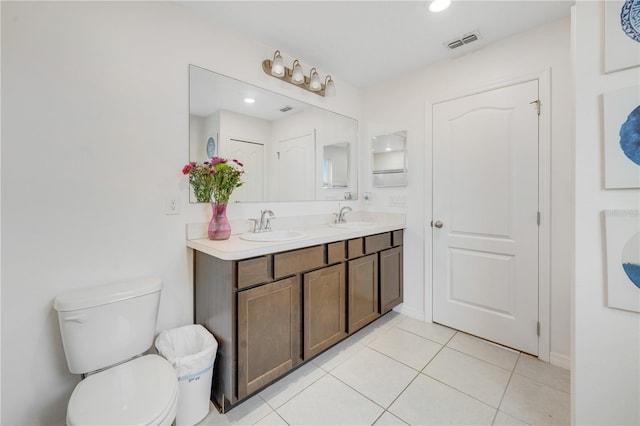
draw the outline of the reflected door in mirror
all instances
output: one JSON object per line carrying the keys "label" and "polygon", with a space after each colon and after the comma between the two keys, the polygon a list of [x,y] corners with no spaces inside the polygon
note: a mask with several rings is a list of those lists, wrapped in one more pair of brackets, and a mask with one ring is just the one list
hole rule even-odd
{"label": "reflected door in mirror", "polygon": [[265,201],[264,174],[264,164],[265,162],[264,145],[259,143],[230,139],[231,158],[237,159],[242,162],[245,173],[243,177],[243,185],[235,190],[232,196],[232,201]]}
{"label": "reflected door in mirror", "polygon": [[315,144],[313,132],[312,133],[279,142],[277,155],[278,159],[278,163],[277,170],[278,174],[277,199],[281,201],[312,200],[315,199],[314,181],[315,173],[314,161],[315,155]]}

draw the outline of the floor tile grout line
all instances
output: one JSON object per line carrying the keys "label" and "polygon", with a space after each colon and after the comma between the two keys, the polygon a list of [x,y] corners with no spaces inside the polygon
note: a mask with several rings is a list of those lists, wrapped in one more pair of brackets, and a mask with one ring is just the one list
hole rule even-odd
{"label": "floor tile grout line", "polygon": [[330,373],[327,373],[330,375],[335,379],[363,397],[370,401],[384,411],[380,414],[382,415],[386,410],[386,408],[375,401],[371,398],[361,392],[339,378]]}
{"label": "floor tile grout line", "polygon": [[[321,376],[314,380],[312,382],[305,386],[299,391],[293,395],[277,407],[272,406],[265,398],[261,395],[264,390],[268,389],[268,387],[264,389],[258,394],[265,402],[270,407],[275,411],[283,406],[300,394],[305,390],[314,384],[321,379],[326,375],[330,373],[319,366],[315,364],[317,368],[323,372]],[[275,382],[274,384],[279,382]]]}
{"label": "floor tile grout line", "polygon": [[492,424],[494,423],[496,418],[497,418],[498,412],[503,412],[523,422],[528,424],[529,422],[511,413],[500,410],[510,384],[514,375],[518,375],[515,371],[522,355],[522,352],[520,352],[512,370],[511,374],[508,381],[502,396],[498,405],[498,408],[494,417]]}
{"label": "floor tile grout line", "polygon": [[389,411],[389,409],[400,397],[415,381],[422,373],[421,372],[417,372],[416,376],[405,386],[393,400],[389,405],[389,406],[385,408],[384,412],[382,414],[385,412],[389,412],[389,414],[394,416],[395,417],[396,417],[408,425],[411,425],[411,423],[407,421],[406,421],[401,417],[399,415],[392,413],[394,412]]}
{"label": "floor tile grout line", "polygon": [[454,334],[449,338],[448,338],[444,344],[435,340],[416,333],[398,326],[394,327],[397,328],[403,331],[413,335],[429,341],[440,345],[445,345],[452,339],[454,335],[458,333],[458,330],[450,329],[454,331]]}
{"label": "floor tile grout line", "polygon": [[251,424],[255,425],[270,415],[274,413],[282,420],[285,424],[290,425],[277,411],[277,410],[270,405],[261,395],[257,395],[264,401],[264,403],[272,409],[272,411],[263,416],[256,421]]}
{"label": "floor tile grout line", "polygon": [[[520,373],[516,372],[514,366],[514,374],[518,375],[519,376],[533,381],[537,383],[552,389],[571,395],[571,392],[563,389],[561,389],[556,386],[544,382],[537,378],[533,377]],[[539,362],[543,362],[545,361],[541,361]]]}
{"label": "floor tile grout line", "polygon": [[[501,369],[506,371],[513,372],[513,366],[511,369],[505,368],[499,365],[497,365],[484,359],[478,357],[458,349],[448,346],[445,347],[449,349],[470,357],[476,360],[482,361],[483,362],[487,364]],[[517,364],[517,360],[516,358],[516,362]],[[515,362],[514,365],[515,367]]]}
{"label": "floor tile grout line", "polygon": [[429,375],[423,371],[420,373],[428,378],[433,380],[446,386],[449,388],[454,390],[485,405],[493,409],[494,409],[498,410],[499,408],[479,399],[478,398],[463,391],[439,379]]}

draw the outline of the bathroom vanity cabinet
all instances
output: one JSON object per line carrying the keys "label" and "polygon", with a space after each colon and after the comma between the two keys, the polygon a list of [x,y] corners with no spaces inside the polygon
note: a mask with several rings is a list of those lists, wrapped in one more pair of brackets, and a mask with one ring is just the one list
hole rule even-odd
{"label": "bathroom vanity cabinet", "polygon": [[195,322],[203,325],[214,334],[219,346],[214,372],[211,399],[223,412],[373,321],[402,302],[402,229],[388,232],[320,244],[243,259],[225,260],[197,250],[194,251],[195,309]]}

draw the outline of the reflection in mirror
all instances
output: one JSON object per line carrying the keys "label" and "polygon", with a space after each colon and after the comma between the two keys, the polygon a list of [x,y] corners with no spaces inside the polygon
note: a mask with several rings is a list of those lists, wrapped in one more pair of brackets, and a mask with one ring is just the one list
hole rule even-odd
{"label": "reflection in mirror", "polygon": [[373,169],[374,187],[394,187],[407,186],[407,168],[406,145],[406,131],[400,131],[392,134],[375,136],[372,139]]}
{"label": "reflection in mirror", "polygon": [[348,188],[349,164],[349,158],[350,144],[347,142],[343,142],[324,146],[323,155],[323,181],[322,188]]}
{"label": "reflection in mirror", "polygon": [[[205,161],[213,155],[236,159],[244,164],[243,186],[234,191],[230,201],[295,201],[352,199],[357,197],[357,170],[353,162],[356,157],[357,120],[304,103],[228,77],[190,65],[189,161]],[[332,173],[325,174],[329,166]]]}

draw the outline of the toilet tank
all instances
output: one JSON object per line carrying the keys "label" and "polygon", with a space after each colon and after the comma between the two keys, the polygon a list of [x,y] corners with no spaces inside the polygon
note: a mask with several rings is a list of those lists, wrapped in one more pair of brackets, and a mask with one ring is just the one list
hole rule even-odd
{"label": "toilet tank", "polygon": [[64,349],[69,369],[74,374],[88,373],[117,364],[147,351],[153,344],[162,283],[159,278],[146,278],[81,289],[59,295],[54,302],[54,307],[57,311]]}

